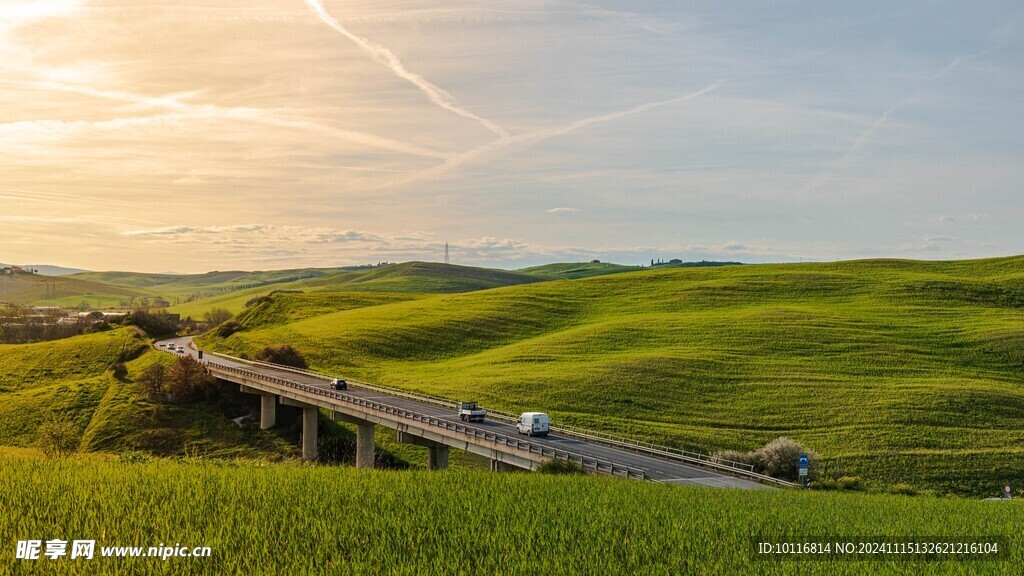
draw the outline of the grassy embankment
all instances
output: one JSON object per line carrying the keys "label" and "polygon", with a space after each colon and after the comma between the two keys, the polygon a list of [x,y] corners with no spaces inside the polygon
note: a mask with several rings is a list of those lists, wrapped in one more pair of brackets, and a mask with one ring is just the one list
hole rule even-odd
{"label": "grassy embankment", "polygon": [[[156,362],[169,365],[175,361],[173,355],[152,350],[147,341],[133,329],[127,328],[78,336],[57,341],[23,345],[0,345],[0,454],[34,454],[40,426],[50,418],[73,422],[79,439],[77,450],[83,454],[141,452],[161,456],[199,455],[217,458],[297,458],[298,416],[296,409],[281,407],[276,429],[264,433],[252,422],[240,428],[230,419],[255,412],[255,398],[242,395],[221,396],[215,401],[202,400],[187,404],[160,404],[146,400],[137,379],[148,366]],[[425,448],[398,443],[392,430],[381,428],[377,436],[378,453],[398,465],[426,466]],[[331,422],[327,417],[322,419],[320,439],[326,446],[338,439],[354,441],[354,426]],[[364,305],[407,299],[410,295],[360,294],[352,298],[353,303]],[[485,467],[487,462],[461,451],[452,451],[452,467]],[[128,374],[124,381],[115,379],[109,367],[120,358],[127,358]],[[333,302],[330,294],[318,295],[326,303]]]}
{"label": "grassy embankment", "polygon": [[[292,456],[296,449],[276,436],[251,427],[239,428],[229,418],[246,412],[226,414],[216,406],[198,403],[178,405],[154,404],[142,398],[141,385],[133,381],[153,362],[172,363],[171,355],[152,351],[144,338],[130,327],[56,341],[21,345],[0,345],[0,446],[29,449],[36,444],[39,426],[50,418],[73,422],[80,437],[78,449],[83,452],[113,452],[140,451],[158,455],[195,454],[224,457]],[[116,380],[109,367],[120,358],[127,359],[128,375],[125,381]]]}
{"label": "grassy embankment", "polygon": [[459,295],[442,295],[356,308],[341,295],[329,306],[309,295],[278,295],[241,316],[246,329],[225,340],[206,336],[205,345],[236,353],[250,353],[264,344],[288,342],[298,347],[316,369],[453,398],[472,398],[495,410],[548,410],[557,422],[575,423],[697,449],[750,449],[780,435],[791,436],[822,454],[827,469],[888,485],[906,482],[918,488],[965,494],[993,494],[1003,483],[1022,484],[1024,476],[1024,257],[967,262],[877,261],[660,270],[520,286]]}
{"label": "grassy embankment", "polygon": [[[388,472],[261,463],[44,461],[16,458],[0,460],[0,535],[0,572],[12,573],[28,563],[14,560],[15,541],[22,539],[97,539],[97,546],[210,546],[210,559],[149,559],[39,560],[32,563],[33,574],[67,574],[73,564],[76,574],[149,573],[231,574],[235,573],[400,574],[498,573],[505,574],[1014,574],[1024,562],[1024,512],[1021,502],[986,502],[939,498],[785,491],[740,492],[691,487],[675,487],[605,478],[471,472]],[[872,537],[940,539],[969,542],[1002,538],[1003,558],[990,560],[914,561],[763,560],[752,554],[757,536],[788,542]]]}

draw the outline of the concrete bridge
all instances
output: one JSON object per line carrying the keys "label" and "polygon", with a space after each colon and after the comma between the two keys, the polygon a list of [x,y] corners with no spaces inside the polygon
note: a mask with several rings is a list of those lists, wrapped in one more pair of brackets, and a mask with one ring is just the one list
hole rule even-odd
{"label": "concrete bridge", "polygon": [[[771,485],[794,486],[790,483],[711,460],[706,456],[604,436],[591,432],[553,428],[547,437],[526,437],[519,435],[509,415],[498,414],[484,422],[468,424],[460,421],[449,401],[349,381],[349,390],[337,391],[330,388],[329,377],[301,370],[206,353],[200,359],[214,377],[239,385],[242,392],[261,396],[260,427],[266,429],[274,427],[278,405],[293,406],[302,410],[302,454],[305,459],[317,459],[317,424],[322,410],[336,420],[356,425],[356,465],[362,469],[374,466],[374,437],[377,425],[396,430],[398,441],[427,447],[429,469],[447,468],[449,448],[464,450],[491,460],[491,470],[523,469],[532,470],[552,459],[572,462],[594,472],[628,478],[666,483],[754,489]],[[186,354],[199,358],[188,337],[160,343],[186,346]]]}

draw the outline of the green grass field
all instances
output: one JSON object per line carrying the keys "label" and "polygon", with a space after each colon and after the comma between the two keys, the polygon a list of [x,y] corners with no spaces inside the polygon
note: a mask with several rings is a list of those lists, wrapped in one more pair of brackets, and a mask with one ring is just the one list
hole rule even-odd
{"label": "green grass field", "polygon": [[[156,461],[150,462],[32,460],[24,457],[0,459],[0,535],[0,573],[29,569],[38,574],[180,574],[314,574],[707,574],[1015,574],[1024,561],[1024,509],[1021,502],[985,502],[956,499],[786,491],[746,492],[660,485],[607,478],[476,472],[389,472],[253,462]],[[1002,555],[998,559],[912,561],[764,560],[754,554],[756,537],[785,542],[873,537],[970,541],[1001,539]],[[14,554],[17,539],[94,539],[102,546],[210,546],[211,558],[119,559],[15,561]]]}
{"label": "green grass field", "polygon": [[495,410],[547,410],[558,423],[573,423],[705,451],[753,448],[781,435],[791,436],[822,455],[826,471],[862,477],[881,487],[906,482],[918,488],[964,494],[993,494],[1005,483],[1022,484],[1024,476],[1024,257],[967,262],[862,261],[827,264],[775,265],[656,270],[510,287],[466,294],[433,296],[354,308],[351,301],[339,296],[337,311],[307,295],[281,294],[245,316],[247,329],[224,341],[207,335],[201,342],[223,351],[252,354],[259,346],[287,342],[298,347],[316,369],[452,398],[472,398]]}

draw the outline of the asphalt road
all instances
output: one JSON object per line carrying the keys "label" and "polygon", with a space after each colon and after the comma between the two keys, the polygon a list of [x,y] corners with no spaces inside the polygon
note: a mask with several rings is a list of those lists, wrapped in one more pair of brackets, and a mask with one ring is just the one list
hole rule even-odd
{"label": "asphalt road", "polygon": [[[748,480],[727,475],[708,469],[644,455],[627,450],[550,434],[545,437],[531,437],[530,442],[643,470],[650,479],[666,483],[754,489],[762,489],[768,486]],[[459,423],[459,417],[451,410],[409,399],[392,396],[373,391],[349,387],[347,394],[364,398]],[[287,371],[249,365],[217,357],[216,361],[225,365],[241,367],[305,385],[328,388],[329,384],[319,378]],[[489,429],[501,434],[514,437],[518,431],[513,424],[488,419],[481,423],[473,423],[478,427]],[[157,346],[170,344],[185,346],[187,354],[196,357],[198,352],[191,347],[191,336],[157,342]]]}

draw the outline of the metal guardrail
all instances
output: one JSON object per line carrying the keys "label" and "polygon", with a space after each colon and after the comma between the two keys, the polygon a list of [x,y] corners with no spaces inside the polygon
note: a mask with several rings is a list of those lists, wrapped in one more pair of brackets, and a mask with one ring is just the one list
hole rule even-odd
{"label": "metal guardrail", "polygon": [[584,468],[611,475],[642,480],[647,480],[646,473],[642,470],[612,462],[557,449],[501,434],[427,415],[367,399],[349,395],[337,391],[301,384],[273,376],[222,364],[206,359],[205,364],[227,372],[231,372],[280,385],[309,394],[343,401],[372,410],[411,420],[498,444],[546,457],[576,463]]}
{"label": "metal guardrail", "polygon": [[[382,393],[393,396],[405,398],[445,408],[455,409],[459,403],[449,399],[427,395],[408,392],[398,389],[369,383],[345,377],[347,383],[358,388]],[[329,382],[337,377],[313,371],[265,362],[245,359],[215,352],[206,352],[207,354],[250,365],[261,366],[276,370],[292,372],[316,378]]]}
{"label": "metal guardrail", "polygon": [[[753,465],[714,457],[708,454],[660,445],[640,440],[572,426],[551,425],[550,430],[556,434],[603,445],[625,449],[659,458],[704,466],[727,472],[737,473],[782,485],[796,486],[789,482],[754,472]],[[450,399],[408,392],[393,388],[345,378],[349,385],[359,388],[430,404],[454,410],[458,403]],[[251,365],[262,366],[273,369],[293,372],[329,381],[335,377],[322,373],[265,362],[249,360],[215,352],[207,352],[208,354]],[[518,422],[518,417],[512,414],[488,409],[488,416],[509,423]]]}

